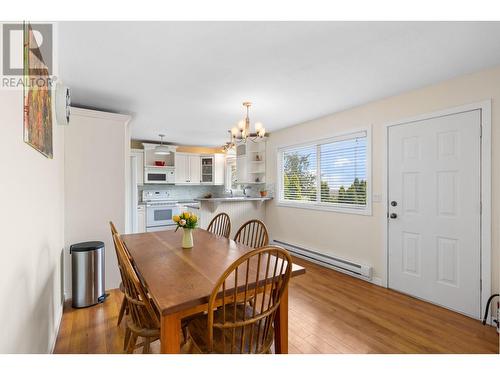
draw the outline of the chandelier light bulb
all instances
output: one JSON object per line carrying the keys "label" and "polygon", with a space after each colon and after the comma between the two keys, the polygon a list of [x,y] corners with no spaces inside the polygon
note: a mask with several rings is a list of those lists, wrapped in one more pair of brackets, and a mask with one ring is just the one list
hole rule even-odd
{"label": "chandelier light bulb", "polygon": [[233,137],[237,136],[237,135],[239,131],[237,127],[236,126],[231,129],[231,134]]}
{"label": "chandelier light bulb", "polygon": [[245,124],[246,126],[245,120],[240,120],[238,123],[238,127],[240,131],[243,131],[245,128]]}
{"label": "chandelier light bulb", "polygon": [[260,130],[263,129],[263,124],[260,122],[256,122],[255,125],[255,129],[256,133],[260,133]]}
{"label": "chandelier light bulb", "polygon": [[266,133],[266,130],[263,126],[258,132],[259,137],[264,137]]}

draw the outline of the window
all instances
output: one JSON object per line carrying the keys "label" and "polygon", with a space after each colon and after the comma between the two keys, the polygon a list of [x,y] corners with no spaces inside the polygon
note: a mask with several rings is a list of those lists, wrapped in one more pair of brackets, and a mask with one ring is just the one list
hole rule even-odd
{"label": "window", "polygon": [[366,214],[370,214],[369,165],[369,131],[364,131],[304,145],[294,146],[281,149],[279,153],[280,189],[279,203],[284,205],[342,211]]}

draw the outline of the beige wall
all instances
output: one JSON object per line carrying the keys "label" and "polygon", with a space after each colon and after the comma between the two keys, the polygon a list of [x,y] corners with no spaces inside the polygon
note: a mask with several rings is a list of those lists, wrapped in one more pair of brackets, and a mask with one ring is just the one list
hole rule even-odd
{"label": "beige wall", "polygon": [[3,89],[0,93],[0,195],[2,199],[2,213],[0,223],[2,243],[0,247],[1,266],[0,279],[0,317],[2,336],[0,343],[0,353],[49,353],[55,340],[62,312],[62,266],[64,226],[64,128],[56,125],[53,130],[53,159],[48,159],[23,141],[23,91],[11,91]]}
{"label": "beige wall", "polygon": [[[372,194],[383,194],[384,132],[384,125],[391,122],[453,107],[492,99],[492,190],[493,194],[492,213],[492,290],[499,292],[500,237],[499,233],[500,219],[500,140],[500,66],[496,68],[461,77],[424,88],[374,102],[281,130],[272,133],[267,144],[267,170],[268,182],[276,184],[276,151],[278,147],[330,137],[338,133],[369,125],[373,125],[372,142]],[[275,200],[267,205],[266,220],[269,225],[272,239],[279,239],[356,261],[372,265],[375,277],[382,279],[385,271],[385,261],[383,247],[384,203],[373,203],[373,216],[365,216],[283,207],[278,207]]]}
{"label": "beige wall", "polygon": [[65,246],[66,269],[65,288],[67,297],[71,297],[71,267],[69,249],[71,244],[86,241],[103,241],[105,245],[105,276],[106,289],[117,288],[121,280],[118,270],[116,256],[110,232],[109,221],[113,221],[120,233],[125,231],[125,213],[127,205],[126,192],[126,175],[128,171],[129,149],[130,141],[128,129],[129,116],[75,108],[72,110],[71,125],[67,128],[65,136]]}

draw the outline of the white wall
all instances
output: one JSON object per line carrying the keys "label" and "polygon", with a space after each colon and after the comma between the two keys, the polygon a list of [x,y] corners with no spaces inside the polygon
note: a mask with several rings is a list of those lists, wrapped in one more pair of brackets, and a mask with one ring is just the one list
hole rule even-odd
{"label": "white wall", "polygon": [[71,294],[71,277],[69,247],[74,243],[97,240],[105,242],[105,253],[106,289],[118,288],[120,281],[115,252],[110,232],[109,221],[113,221],[119,232],[123,233],[125,228],[126,203],[126,178],[128,171],[128,165],[130,142],[128,125],[130,116],[76,108],[72,108],[71,125],[67,128],[65,136],[65,261],[66,266],[65,289],[67,299]]}
{"label": "white wall", "polygon": [[[499,291],[500,235],[500,154],[500,66],[492,69],[461,77],[421,89],[371,103],[281,130],[272,133],[267,144],[267,178],[270,183],[276,183],[276,151],[278,147],[330,137],[339,132],[343,132],[373,124],[372,163],[372,194],[382,194],[383,185],[384,141],[384,124],[418,115],[485,100],[492,99],[492,223],[492,292]],[[385,261],[383,247],[383,235],[385,215],[383,203],[373,203],[373,216],[364,216],[277,206],[274,200],[266,205],[266,219],[273,239],[278,239],[356,261],[373,265],[375,278],[383,279]]]}
{"label": "white wall", "polygon": [[2,200],[2,213],[0,223],[2,243],[0,247],[1,266],[0,279],[0,321],[2,325],[2,340],[0,340],[0,353],[45,353],[50,352],[55,341],[62,310],[62,261],[64,242],[64,128],[56,125],[53,129],[53,159],[48,159],[23,141],[23,91],[13,91],[2,89],[0,93],[0,193]]}

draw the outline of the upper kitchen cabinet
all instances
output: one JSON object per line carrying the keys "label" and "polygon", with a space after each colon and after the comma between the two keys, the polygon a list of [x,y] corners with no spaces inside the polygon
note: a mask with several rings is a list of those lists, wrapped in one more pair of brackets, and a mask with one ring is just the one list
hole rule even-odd
{"label": "upper kitchen cabinet", "polygon": [[183,153],[175,153],[175,183],[184,185],[189,184],[200,184],[201,178],[201,162],[199,154]]}
{"label": "upper kitchen cabinet", "polygon": [[224,185],[225,181],[225,155],[223,154],[214,154],[215,165],[214,172],[214,184],[217,185]]}
{"label": "upper kitchen cabinet", "polygon": [[237,180],[237,184],[258,184],[265,183],[266,179],[265,171],[266,166],[265,163],[266,143],[263,141],[259,142],[249,142],[236,146],[236,158]]}
{"label": "upper kitchen cabinet", "polygon": [[201,184],[224,185],[225,155],[216,153],[211,155],[201,155]]}
{"label": "upper kitchen cabinet", "polygon": [[170,152],[169,154],[158,154],[155,149],[158,144],[143,143],[144,149],[144,168],[165,167],[175,167],[175,160],[176,146],[167,146]]}

